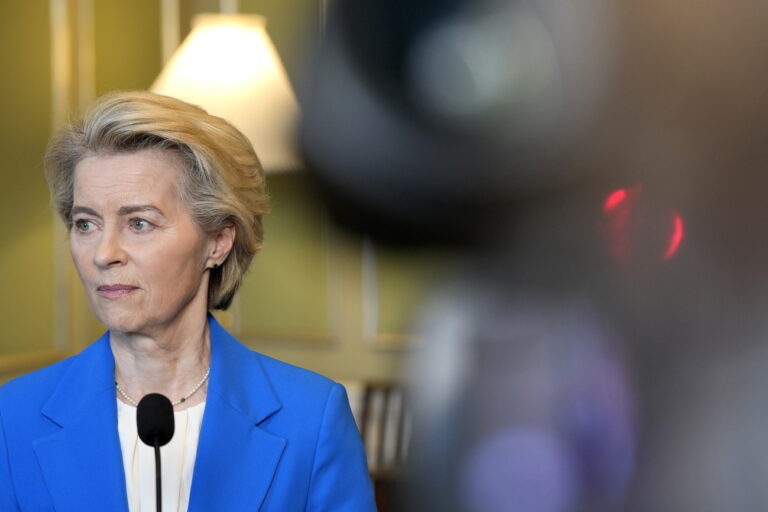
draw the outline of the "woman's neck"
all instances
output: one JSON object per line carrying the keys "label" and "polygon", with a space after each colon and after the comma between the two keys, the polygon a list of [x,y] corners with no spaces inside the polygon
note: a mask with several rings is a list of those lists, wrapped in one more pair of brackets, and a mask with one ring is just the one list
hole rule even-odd
{"label": "woman's neck", "polygon": [[[146,334],[110,332],[110,343],[115,361],[115,379],[123,392],[136,402],[149,393],[160,393],[166,396],[174,403],[191,392],[204,376],[210,365],[210,339],[207,319],[204,315],[201,322],[188,322],[156,333]],[[173,409],[177,411],[190,407],[204,401],[207,393],[207,381],[192,395]],[[126,403],[130,402],[118,394],[118,397]]]}

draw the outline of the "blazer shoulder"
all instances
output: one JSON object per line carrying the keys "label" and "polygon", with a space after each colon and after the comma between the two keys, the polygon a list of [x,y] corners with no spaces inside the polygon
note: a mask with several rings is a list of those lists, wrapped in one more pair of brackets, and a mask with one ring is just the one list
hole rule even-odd
{"label": "blazer shoulder", "polygon": [[268,385],[282,401],[290,395],[298,394],[310,399],[319,396],[326,397],[334,387],[340,385],[328,378],[317,373],[276,359],[256,351],[244,344],[221,326],[211,314],[209,317],[211,331],[212,357],[220,358],[221,371],[227,373],[228,385]]}
{"label": "blazer shoulder", "polygon": [[40,404],[49,398],[51,394],[56,388],[61,379],[77,356],[72,356],[32,372],[17,377],[0,386],[0,406],[14,406],[22,403],[35,404]]}
{"label": "blazer shoulder", "polygon": [[255,351],[254,353],[261,367],[273,383],[278,384],[289,384],[303,392],[307,392],[313,390],[323,392],[327,394],[331,388],[338,384],[331,379],[313,371],[302,368],[273,358]]}

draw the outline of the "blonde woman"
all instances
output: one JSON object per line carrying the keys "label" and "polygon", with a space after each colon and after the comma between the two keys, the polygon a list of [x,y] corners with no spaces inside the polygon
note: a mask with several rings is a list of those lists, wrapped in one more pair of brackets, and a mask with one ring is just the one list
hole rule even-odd
{"label": "blonde woman", "polygon": [[136,404],[146,394],[156,392],[171,398],[177,433],[163,449],[163,511],[375,511],[364,453],[342,386],[320,376],[248,350],[218,324],[209,311],[228,307],[263,237],[262,216],[269,210],[263,172],[248,140],[228,123],[182,101],[145,92],[113,93],[101,99],[84,117],[54,136],[46,156],[46,175],[56,209],[69,230],[70,252],[95,315],[110,330],[78,355],[10,382],[0,389],[0,509],[4,511],[155,511],[154,452],[137,439]]}

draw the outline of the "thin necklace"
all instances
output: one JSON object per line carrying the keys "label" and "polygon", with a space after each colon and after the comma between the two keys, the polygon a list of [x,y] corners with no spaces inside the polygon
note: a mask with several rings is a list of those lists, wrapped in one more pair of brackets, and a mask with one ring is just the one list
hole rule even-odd
{"label": "thin necklace", "polygon": [[[174,407],[183,403],[199,390],[209,377],[210,371],[210,365],[202,378],[196,386],[188,393],[177,401],[172,403]],[[116,389],[121,396],[132,405],[135,407],[138,407],[138,403],[133,399],[126,394],[121,388],[117,381],[115,381]]]}

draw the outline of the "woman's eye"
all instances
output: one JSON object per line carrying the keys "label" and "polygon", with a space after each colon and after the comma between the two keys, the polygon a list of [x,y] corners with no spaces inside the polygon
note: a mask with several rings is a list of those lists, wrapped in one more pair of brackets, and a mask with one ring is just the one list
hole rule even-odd
{"label": "woman's eye", "polygon": [[138,219],[132,219],[130,222],[132,228],[136,231],[142,231],[146,230],[150,227],[150,223],[144,219],[140,219],[136,218]]}
{"label": "woman's eye", "polygon": [[92,225],[91,221],[83,219],[78,219],[80,220],[75,221],[74,225],[76,230],[79,232],[84,233],[89,231],[92,229]]}

